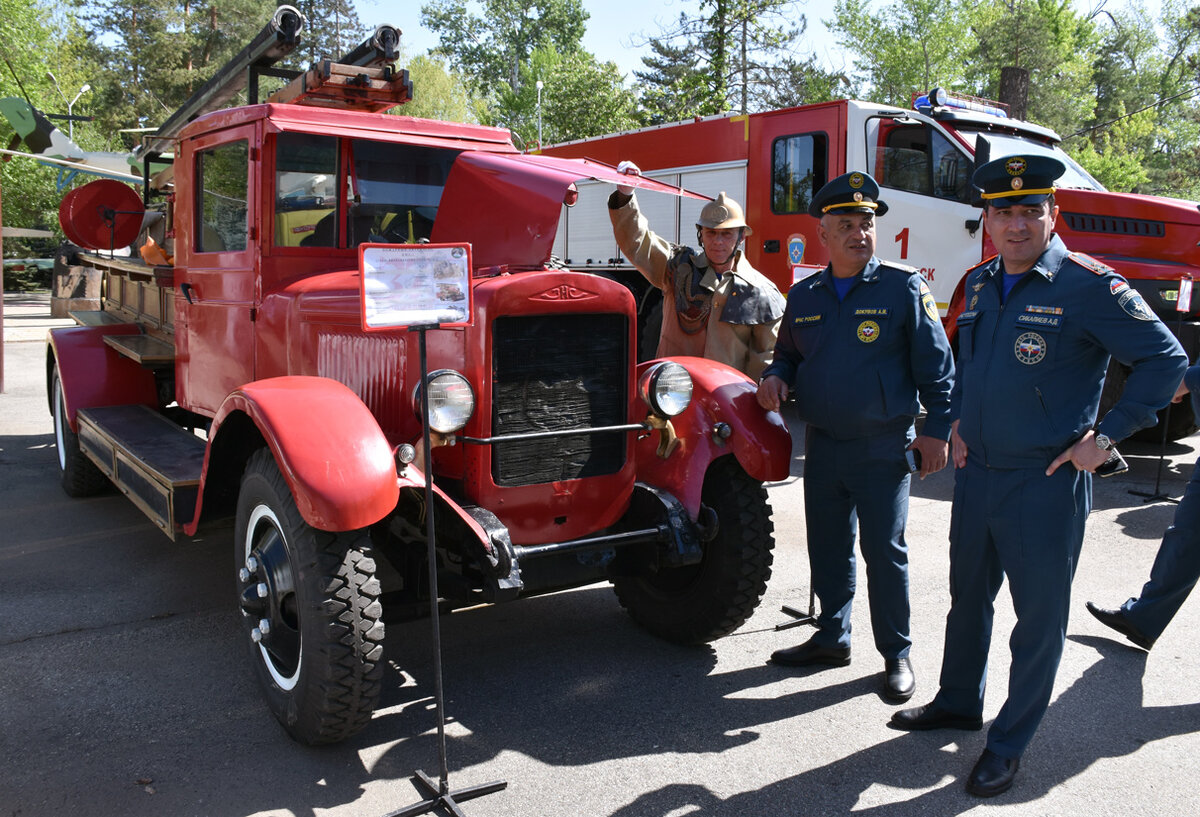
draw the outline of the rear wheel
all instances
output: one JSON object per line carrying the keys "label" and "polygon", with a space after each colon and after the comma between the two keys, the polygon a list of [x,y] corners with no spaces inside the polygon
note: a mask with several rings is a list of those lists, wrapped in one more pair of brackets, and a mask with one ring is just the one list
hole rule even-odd
{"label": "rear wheel", "polygon": [[108,484],[107,478],[81,450],[77,434],[69,426],[59,369],[55,363],[52,379],[52,400],[55,437],[62,487],[68,496],[79,498],[93,495],[103,490]]}
{"label": "rear wheel", "polygon": [[369,537],[365,530],[333,533],[315,529],[305,523],[270,452],[264,448],[251,457],[240,485],[236,527],[236,564],[242,617],[256,673],[273,714],[295,740],[309,745],[343,740],[361,730],[370,719],[380,694],[384,629],[380,593]]}
{"label": "rear wheel", "polygon": [[701,563],[642,576],[613,579],[618,600],[641,626],[658,636],[677,643],[696,644],[710,641],[734,631],[750,617],[765,591],[773,559],[773,526],[766,492],[761,483],[748,475],[733,456],[717,459],[707,471],[701,501],[716,514],[718,529],[713,539],[705,544]]}

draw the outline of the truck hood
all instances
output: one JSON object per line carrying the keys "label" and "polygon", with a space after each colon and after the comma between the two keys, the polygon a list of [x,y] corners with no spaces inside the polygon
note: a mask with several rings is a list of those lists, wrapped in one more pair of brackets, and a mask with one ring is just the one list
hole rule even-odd
{"label": "truck hood", "polygon": [[542,269],[550,257],[563,206],[574,203],[575,185],[579,180],[590,179],[699,199],[708,197],[648,179],[618,174],[614,167],[587,159],[567,159],[538,155],[465,152],[456,159],[443,190],[431,238],[434,243],[466,242],[472,244],[472,260],[476,267],[506,265],[515,269]]}
{"label": "truck hood", "polygon": [[[1141,263],[1162,263],[1189,267],[1194,271],[1200,267],[1200,204],[1179,199],[1101,191],[1092,191],[1062,188],[1055,193],[1060,212],[1056,230],[1071,249],[1088,253],[1116,266],[1123,260]],[[1185,270],[1177,269],[1171,277],[1178,278]]]}

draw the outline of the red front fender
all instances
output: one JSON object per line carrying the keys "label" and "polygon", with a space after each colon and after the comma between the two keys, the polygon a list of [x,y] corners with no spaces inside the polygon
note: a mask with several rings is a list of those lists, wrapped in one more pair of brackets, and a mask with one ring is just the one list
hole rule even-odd
{"label": "red front fender", "polygon": [[[791,436],[779,413],[762,410],[756,399],[757,385],[743,374],[726,365],[695,357],[671,358],[687,368],[693,380],[692,401],[687,410],[670,422],[680,443],[665,460],[657,455],[660,432],[654,432],[636,442],[637,480],[671,492],[694,516],[698,513],[705,474],[711,461],[732,452],[749,476],[765,482],[783,480],[789,476],[792,447]],[[722,424],[728,425],[731,434],[722,440],[715,430]],[[649,361],[638,366],[639,379],[645,368],[658,361]]]}
{"label": "red front fender", "polygon": [[[248,417],[269,447],[289,487],[304,520],[314,528],[331,531],[360,529],[380,520],[395,508],[400,492],[391,448],[374,417],[356,394],[340,382],[321,377],[286,376],[247,383],[227,397],[216,414],[209,435],[202,482],[209,477],[214,451],[222,447],[222,425],[236,417]],[[200,507],[186,532],[193,534],[200,519]]]}

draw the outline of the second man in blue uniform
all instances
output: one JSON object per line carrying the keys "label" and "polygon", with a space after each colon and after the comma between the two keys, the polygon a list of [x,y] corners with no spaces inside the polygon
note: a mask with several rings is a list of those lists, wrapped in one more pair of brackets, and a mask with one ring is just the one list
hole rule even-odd
{"label": "second man in blue uniform", "polygon": [[[815,196],[808,212],[819,218],[818,237],[829,253],[830,264],[821,272],[794,285],[789,293],[772,364],[765,370],[757,400],[767,410],[777,410],[790,393],[794,396],[799,417],[807,423],[804,486],[808,549],[813,588],[821,606],[816,635],[802,645],[774,652],[771,661],[785,666],[842,665],[850,663],[851,607],[855,592],[855,534],[860,529],[875,646],[885,660],[884,695],[899,703],[913,695],[915,681],[910,660],[908,554],[905,539],[912,457],[922,478],[944,467],[947,462],[953,361],[934,298],[916,270],[883,262],[875,257],[875,219],[888,211],[875,181],[865,173],[852,171],[829,182]],[[928,414],[920,437],[914,431],[921,402]]]}

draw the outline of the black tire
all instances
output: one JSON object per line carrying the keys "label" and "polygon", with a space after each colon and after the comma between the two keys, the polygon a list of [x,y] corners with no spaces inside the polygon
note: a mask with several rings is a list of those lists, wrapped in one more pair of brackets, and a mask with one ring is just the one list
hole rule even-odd
{"label": "black tire", "polygon": [[[1166,441],[1176,441],[1185,439],[1197,431],[1197,425],[1190,399],[1185,400],[1158,411],[1158,424],[1134,433],[1130,438],[1139,442],[1158,443],[1163,440],[1164,422],[1166,425]],[[1130,369],[1117,361],[1111,360],[1108,368],[1097,415],[1098,419],[1103,418],[1117,401],[1123,391]]]}
{"label": "black tire", "polygon": [[237,508],[235,553],[241,611],[255,671],[273,714],[296,741],[311,745],[331,743],[350,737],[368,724],[380,696],[384,631],[379,585],[369,537],[365,530],[334,533],[314,529],[305,523],[269,450],[261,449],[250,458],[242,479]]}
{"label": "black tire", "polygon": [[108,479],[81,450],[77,434],[71,430],[68,422],[59,369],[55,364],[52,375],[51,398],[56,445],[62,486],[68,496],[78,498],[96,495],[108,486]]}
{"label": "black tire", "polygon": [[681,644],[701,644],[731,633],[749,619],[765,591],[773,560],[773,525],[766,492],[761,483],[747,475],[735,458],[729,455],[712,463],[706,475],[701,501],[716,514],[718,529],[713,539],[705,544],[702,563],[648,575],[613,579],[614,588],[619,601],[637,623],[659,637]]}

